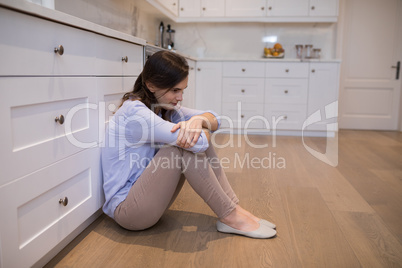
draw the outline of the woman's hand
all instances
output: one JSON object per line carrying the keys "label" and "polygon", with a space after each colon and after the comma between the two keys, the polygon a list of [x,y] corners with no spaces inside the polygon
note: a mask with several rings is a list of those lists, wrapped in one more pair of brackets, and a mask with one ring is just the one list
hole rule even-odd
{"label": "woman's hand", "polygon": [[197,142],[201,133],[202,130],[203,132],[203,121],[202,117],[199,117],[195,116],[193,117],[187,121],[183,121],[178,123],[172,128],[171,132],[176,132],[179,128],[180,130],[177,140],[177,145],[183,148],[190,148],[194,146]]}

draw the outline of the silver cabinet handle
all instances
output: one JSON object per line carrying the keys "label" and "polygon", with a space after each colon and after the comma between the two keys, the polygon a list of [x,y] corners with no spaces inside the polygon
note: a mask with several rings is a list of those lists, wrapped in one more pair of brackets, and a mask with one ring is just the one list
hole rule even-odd
{"label": "silver cabinet handle", "polygon": [[62,204],[63,206],[67,206],[68,202],[68,198],[66,197],[59,199],[59,204]]}
{"label": "silver cabinet handle", "polygon": [[64,47],[62,45],[58,45],[60,46],[54,48],[54,51],[55,53],[60,55],[60,56],[64,54]]}
{"label": "silver cabinet handle", "polygon": [[127,63],[128,61],[128,56],[124,56],[126,57],[122,57],[122,61],[123,61]]}
{"label": "silver cabinet handle", "polygon": [[55,122],[60,124],[61,126],[64,122],[64,117],[65,116],[61,115],[55,118]]}

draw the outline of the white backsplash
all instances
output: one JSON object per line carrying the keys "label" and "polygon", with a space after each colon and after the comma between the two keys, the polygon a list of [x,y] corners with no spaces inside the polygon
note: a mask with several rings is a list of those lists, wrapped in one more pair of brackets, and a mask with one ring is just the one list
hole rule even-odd
{"label": "white backsplash", "polygon": [[278,23],[274,24],[262,23],[201,23],[179,24],[175,23],[173,27],[176,31],[176,49],[181,52],[201,58],[226,58],[253,59],[262,57],[264,46],[272,47],[274,43],[264,43],[263,38],[267,36],[277,36],[277,41],[283,45],[286,58],[296,58],[295,44],[312,44],[316,48],[321,48],[322,52],[321,58],[326,59],[335,59],[336,30],[336,24],[328,23]]}

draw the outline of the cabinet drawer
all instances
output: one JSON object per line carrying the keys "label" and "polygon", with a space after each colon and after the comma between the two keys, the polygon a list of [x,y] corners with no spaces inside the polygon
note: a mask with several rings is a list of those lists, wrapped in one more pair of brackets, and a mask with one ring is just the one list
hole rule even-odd
{"label": "cabinet drawer", "polygon": [[139,45],[111,38],[108,38],[97,34],[96,39],[96,75],[114,75],[137,76],[141,73],[143,65],[143,47]]}
{"label": "cabinet drawer", "polygon": [[266,87],[265,98],[265,103],[294,103],[307,104],[308,88],[308,79],[266,79],[265,83]]}
{"label": "cabinet drawer", "polygon": [[307,105],[297,104],[286,105],[282,104],[265,104],[265,116],[269,123],[272,129],[283,130],[302,130],[302,126],[306,118]]}
{"label": "cabinet drawer", "polygon": [[264,77],[265,67],[263,62],[224,62],[223,65],[223,77]]}
{"label": "cabinet drawer", "polygon": [[[95,34],[31,16],[3,9],[0,8],[0,34],[1,38],[0,45],[0,57],[2,62],[0,65],[0,76],[11,75],[89,75],[94,74],[95,66],[95,52],[93,48],[95,45],[94,40]],[[54,49],[60,45],[64,47],[64,53],[60,55],[54,52]]]}
{"label": "cabinet drawer", "polygon": [[[91,78],[43,77],[33,78],[25,77],[5,77],[0,79],[0,118],[4,127],[0,134],[0,145],[2,149],[0,153],[2,175],[0,179],[0,185],[41,168],[84,149],[97,144],[98,124],[97,115],[98,109],[95,85],[95,79]],[[64,122],[60,121],[63,115]]]}
{"label": "cabinet drawer", "polygon": [[308,78],[309,72],[309,64],[307,63],[282,62],[281,62],[268,62],[270,63],[266,63],[265,70],[265,77],[280,78]]}
{"label": "cabinet drawer", "polygon": [[244,103],[263,103],[264,97],[263,99],[264,93],[264,78],[223,78],[223,92],[222,97],[225,102],[234,102],[241,101]]}
{"label": "cabinet drawer", "polygon": [[[0,188],[0,209],[2,213],[0,220],[0,229],[2,233],[1,242],[3,267],[29,267],[53,248],[69,234],[101,207],[102,203],[102,190],[100,170],[100,153],[99,148],[93,148],[80,153],[16,181]],[[68,204],[59,203],[60,199],[64,201],[67,196]]]}
{"label": "cabinet drawer", "polygon": [[242,103],[238,102],[234,103],[224,102],[222,106],[222,110],[221,127],[226,128],[264,128],[263,111],[263,104],[246,103]]}

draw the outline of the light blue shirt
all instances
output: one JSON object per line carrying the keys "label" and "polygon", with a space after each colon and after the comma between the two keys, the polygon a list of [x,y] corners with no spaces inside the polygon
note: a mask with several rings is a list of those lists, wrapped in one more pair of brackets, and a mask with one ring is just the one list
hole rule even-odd
{"label": "light blue shirt", "polygon": [[[170,122],[163,119],[148,108],[142,102],[129,100],[124,102],[109,122],[106,132],[105,139],[102,149],[102,154],[103,186],[106,200],[102,210],[113,219],[114,217],[114,212],[117,206],[126,198],[129,191],[135,182],[140,176],[148,164],[154,157],[159,147],[165,144],[169,144],[175,146],[179,131],[172,133],[171,130],[176,123],[189,120],[193,116],[198,115],[205,112],[182,107],[175,110],[170,113]],[[205,151],[209,145],[206,135],[203,131],[195,146],[185,149],[196,153]],[[205,111],[211,113],[218,118],[218,116],[212,111]],[[219,119],[217,124],[221,125]]]}

